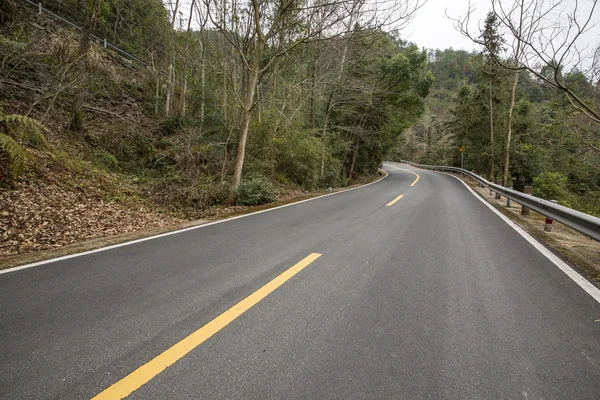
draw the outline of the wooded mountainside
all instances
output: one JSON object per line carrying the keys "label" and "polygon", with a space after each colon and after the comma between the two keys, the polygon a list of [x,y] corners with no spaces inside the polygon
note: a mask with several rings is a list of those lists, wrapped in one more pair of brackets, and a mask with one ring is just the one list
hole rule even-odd
{"label": "wooded mountainside", "polygon": [[[600,106],[600,47],[587,58],[571,58],[571,63],[559,62],[558,53],[545,64],[538,58],[535,65],[521,61],[515,64],[510,57],[503,59],[503,50],[516,40],[508,34],[502,35],[500,16],[489,13],[479,37],[481,51],[472,53],[450,49],[428,51],[429,67],[436,78],[427,99],[427,112],[408,132],[405,139],[398,147],[397,157],[426,164],[460,166],[461,160],[460,148],[464,146],[464,167],[520,191],[527,185],[534,186],[534,195],[595,215],[600,215],[600,121],[597,117]],[[511,70],[507,66],[516,65],[523,68]],[[557,49],[561,47],[558,41],[554,44]]]}
{"label": "wooded mountainside", "polygon": [[[473,39],[481,42],[481,51],[425,50],[402,40],[401,28],[419,7],[413,0],[374,2],[281,2],[173,1],[166,5],[160,0],[46,0],[42,11],[26,0],[4,0],[0,5],[0,188],[2,234],[11,254],[24,251],[22,233],[27,230],[38,236],[31,248],[53,247],[56,234],[74,242],[79,234],[70,229],[109,204],[126,224],[115,232],[171,223],[178,218],[199,218],[211,207],[221,204],[252,205],[266,203],[291,193],[343,186],[376,176],[378,165],[385,159],[404,159],[431,164],[460,165],[459,147],[465,146],[465,167],[519,189],[533,183],[535,194],[590,213],[600,213],[600,125],[594,118],[599,103],[597,74],[546,67],[547,79],[528,69],[510,70],[511,58],[497,20],[486,20],[486,32]],[[114,232],[109,222],[102,229],[96,236]],[[51,198],[55,214],[49,213],[47,198]],[[24,210],[36,209],[32,216],[22,216]],[[567,85],[567,91],[554,83],[555,79]]]}
{"label": "wooded mountainside", "polygon": [[[22,0],[11,0],[0,5],[1,162],[0,175],[5,243],[13,243],[10,252],[24,251],[19,235],[28,230],[36,233],[41,223],[54,228],[55,236],[66,230],[74,241],[77,233],[63,227],[79,225],[107,203],[160,211],[152,215],[150,225],[169,223],[164,212],[185,219],[202,217],[210,207],[221,204],[256,205],[296,193],[343,186],[376,177],[379,164],[407,127],[411,126],[425,110],[424,100],[433,79],[427,68],[426,52],[386,31],[408,19],[417,6],[410,1],[391,2],[384,21],[370,4],[342,1],[325,5],[289,2],[185,2],[174,1],[166,8],[160,0],[47,0],[42,6],[69,24]],[[57,200],[53,205],[63,222],[55,223],[41,206],[32,218],[21,216],[49,196]],[[73,197],[89,200],[84,211],[72,206]],[[23,198],[40,198],[37,202],[22,204]],[[49,232],[35,240],[51,241]],[[133,221],[123,229],[135,230]]]}
{"label": "wooded mountainside", "polygon": [[[426,53],[377,28],[359,25],[360,18],[335,21],[313,17],[315,26],[309,26],[309,18],[294,14],[295,21],[271,25],[268,33],[246,32],[235,16],[210,16],[213,28],[208,28],[204,5],[192,1],[191,18],[183,21],[177,9],[171,18],[160,1],[50,0],[44,6],[84,28],[82,33],[67,29],[54,29],[55,22],[14,0],[3,7],[3,99],[5,111],[28,115],[52,129],[37,134],[69,140],[84,160],[92,161],[96,167],[134,176],[149,183],[155,196],[169,205],[174,201],[190,207],[202,207],[227,200],[222,195],[230,188],[271,192],[270,184],[296,185],[306,189],[346,185],[358,176],[376,174],[378,164],[403,130],[415,122],[424,109],[424,100],[433,77],[427,72]],[[86,36],[89,32],[114,44],[149,63],[150,69],[128,61]],[[286,17],[286,10],[265,10],[275,14]],[[243,197],[238,203],[266,201]],[[242,187],[236,179],[237,173],[243,173]],[[239,12],[247,17],[249,10],[240,6]],[[8,183],[7,170],[2,177]]]}

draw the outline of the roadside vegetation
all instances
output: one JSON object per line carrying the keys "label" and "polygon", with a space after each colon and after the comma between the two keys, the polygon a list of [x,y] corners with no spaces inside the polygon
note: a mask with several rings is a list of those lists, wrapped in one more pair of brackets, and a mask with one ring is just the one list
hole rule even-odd
{"label": "roadside vegetation", "polygon": [[[600,215],[599,49],[582,49],[581,40],[592,23],[565,2],[491,1],[488,17],[475,30],[468,11],[454,20],[458,29],[481,47],[479,52],[422,49],[402,39],[402,29],[422,4],[415,0],[368,2],[342,0],[331,3],[226,2],[213,0],[45,0],[42,12],[23,0],[5,0],[0,5],[0,254],[13,255],[141,229],[151,229],[291,198],[374,179],[381,161],[405,159],[428,164],[460,165],[459,148],[464,147],[464,167],[520,190],[526,185],[534,185],[534,194],[594,215]],[[555,46],[538,47],[553,34]]]}
{"label": "roadside vegetation", "polygon": [[[527,185],[533,185],[535,196],[557,200],[561,204],[596,216],[600,215],[600,89],[599,83],[600,48],[592,32],[595,9],[575,10],[570,2],[532,2],[517,0],[491,3],[492,10],[477,29],[466,13],[456,19],[457,28],[479,45],[481,50],[473,53],[453,50],[431,50],[428,55],[430,68],[435,77],[427,102],[427,111],[408,132],[395,151],[395,157],[426,164],[460,166],[461,160],[460,147],[464,146],[464,167],[506,186],[521,190]],[[592,47],[587,42],[590,35],[597,43]]]}
{"label": "roadside vegetation", "polygon": [[[376,177],[378,166],[403,133],[425,110],[424,101],[433,79],[428,67],[426,52],[403,40],[397,32],[419,6],[410,0],[374,4],[345,1],[330,3],[245,3],[212,1],[108,0],[47,0],[43,7],[83,29],[79,30],[20,0],[8,0],[0,4],[0,232],[3,255],[61,246],[74,241],[146,228],[222,213],[214,208],[237,210],[304,193],[342,187]],[[376,7],[387,7],[384,14]]]}

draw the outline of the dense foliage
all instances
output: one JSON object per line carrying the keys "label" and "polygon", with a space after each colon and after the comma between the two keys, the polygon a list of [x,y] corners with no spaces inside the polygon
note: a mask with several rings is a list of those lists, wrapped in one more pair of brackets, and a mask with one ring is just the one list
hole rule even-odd
{"label": "dense foliage", "polygon": [[[572,107],[564,95],[542,81],[522,72],[519,77],[512,129],[508,185],[522,190],[525,185],[533,185],[535,195],[548,199],[555,199],[566,205],[591,213],[600,214],[600,126]],[[410,131],[399,147],[399,156],[430,164],[460,165],[459,146],[465,146],[464,164],[466,168],[496,180],[500,179],[503,165],[502,152],[507,130],[507,119],[513,73],[499,71],[493,82],[493,110],[496,144],[492,150],[490,146],[490,97],[489,60],[477,53],[468,54],[462,51],[445,50],[430,53],[430,66],[437,80],[427,101],[430,106],[428,111]],[[583,98],[594,104],[598,101],[598,88],[582,73],[572,73],[564,79],[573,83],[571,87]],[[489,166],[492,159],[495,163],[494,175],[490,176]],[[440,98],[449,100],[445,108]]]}
{"label": "dense foliage", "polygon": [[[258,64],[262,71],[255,76],[255,94],[250,108],[243,108],[253,73],[246,63],[256,51],[237,48],[231,32],[205,26],[207,15],[197,2],[193,22],[176,10],[168,12],[159,0],[48,0],[43,6],[85,28],[82,33],[20,4],[3,14],[7,20],[0,31],[0,54],[4,59],[2,74],[8,79],[0,99],[11,112],[29,114],[53,129],[49,139],[74,157],[82,157],[97,168],[115,173],[141,186],[143,192],[156,201],[179,208],[199,210],[227,200],[240,148],[240,131],[249,115],[249,132],[244,144],[245,157],[242,184],[234,189],[240,204],[256,204],[273,200],[278,190],[300,188],[307,190],[345,185],[360,176],[377,174],[377,168],[407,128],[413,124],[425,110],[424,100],[432,82],[425,52],[380,29],[352,24],[344,32],[315,40],[299,41],[298,27],[282,29],[278,37],[266,44]],[[102,43],[85,36],[89,33],[108,40],[146,63],[147,67],[104,48]],[[256,47],[257,36],[248,36],[245,43]],[[283,47],[285,52],[274,54]]]}

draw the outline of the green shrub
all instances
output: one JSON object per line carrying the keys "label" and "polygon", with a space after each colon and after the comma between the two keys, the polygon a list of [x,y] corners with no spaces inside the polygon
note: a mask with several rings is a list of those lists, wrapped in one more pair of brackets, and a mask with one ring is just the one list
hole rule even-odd
{"label": "green shrub", "polygon": [[319,181],[319,186],[326,187],[347,186],[347,182],[344,174],[343,177],[340,173],[342,166],[342,162],[334,157],[328,154],[326,159],[323,177]]}
{"label": "green shrub", "polygon": [[306,189],[310,190],[316,187],[319,181],[320,176],[321,156],[321,141],[311,136],[306,132],[298,131],[288,132],[277,138],[274,142],[277,152],[276,158],[277,162],[276,170],[289,181]]}
{"label": "green shrub", "polygon": [[211,205],[217,204],[221,204],[226,202],[228,198],[230,186],[228,182],[218,182],[220,183],[215,183],[211,185],[210,189],[211,197]]}
{"label": "green shrub", "polygon": [[566,186],[567,180],[566,176],[558,172],[544,172],[533,178],[534,195],[547,200],[564,200],[567,194]]}
{"label": "green shrub", "polygon": [[95,164],[99,167],[103,169],[116,172],[120,170],[119,163],[118,159],[114,155],[107,152],[103,152],[95,155]]}
{"label": "green shrub", "polygon": [[182,122],[180,118],[175,116],[170,116],[165,118],[162,122],[160,126],[160,133],[166,136],[170,136],[174,134],[182,128]]}
{"label": "green shrub", "polygon": [[276,199],[273,187],[270,182],[261,177],[253,177],[242,181],[237,190],[236,203],[239,205],[258,205],[272,202]]}
{"label": "green shrub", "polygon": [[[20,41],[12,40],[8,38],[1,35],[0,36],[0,49],[7,51],[22,51],[26,49],[27,47],[27,43]],[[0,19],[1,17],[1,11],[0,12]],[[1,10],[1,6],[0,9]]]}

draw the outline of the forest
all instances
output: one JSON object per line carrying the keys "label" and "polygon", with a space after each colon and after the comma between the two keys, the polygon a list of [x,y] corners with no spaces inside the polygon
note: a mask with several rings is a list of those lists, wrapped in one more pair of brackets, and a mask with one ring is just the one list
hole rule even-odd
{"label": "forest", "polygon": [[[410,2],[389,2],[389,15],[382,21],[371,4],[343,1],[326,5],[293,2],[259,3],[176,1],[166,6],[159,0],[48,0],[43,7],[83,29],[50,29],[47,15],[14,0],[2,4],[2,63],[4,115],[17,114],[28,117],[32,127],[44,124],[50,132],[38,129],[36,135],[47,136],[50,144],[63,143],[67,152],[93,164],[94,168],[132,177],[157,202],[190,212],[218,203],[257,204],[274,200],[277,190],[294,187],[304,190],[343,186],[377,175],[378,166],[404,130],[413,124],[425,110],[424,100],[433,79],[427,67],[427,53],[386,29],[408,19],[417,5]],[[3,133],[27,147],[37,146],[16,127]],[[7,162],[1,176],[5,185],[10,185],[20,168],[7,168]],[[46,18],[40,34],[30,22],[32,18]],[[104,40],[135,58],[104,48]]]}
{"label": "forest", "polygon": [[[535,195],[593,215],[600,215],[600,85],[599,77],[600,51],[597,43],[586,51],[576,48],[587,28],[581,16],[564,10],[559,14],[570,26],[562,26],[557,22],[542,28],[535,24],[538,17],[546,12],[538,2],[515,1],[512,8],[500,8],[496,1],[497,11],[489,13],[478,31],[467,32],[466,19],[456,21],[459,28],[479,45],[480,51],[469,52],[458,50],[430,50],[428,54],[429,66],[435,78],[427,102],[427,111],[408,132],[396,149],[396,157],[428,164],[461,166],[460,147],[464,148],[464,167],[499,183],[522,191],[525,186],[533,186]],[[524,33],[521,37],[514,32],[530,32],[529,37],[541,38],[548,28],[553,28],[554,46],[542,49]],[[594,16],[594,8],[587,17]],[[529,4],[529,9],[519,8]]]}
{"label": "forest", "polygon": [[[480,28],[473,29],[464,17],[456,17],[456,27],[478,45],[479,51],[422,49],[403,39],[402,30],[423,3],[413,0],[373,2],[346,0],[331,2],[186,0],[46,0],[40,10],[34,1],[6,0],[0,6],[0,191],[16,190],[22,182],[39,181],[68,188],[95,187],[106,201],[147,201],[188,219],[217,204],[255,205],[270,202],[286,191],[310,191],[346,186],[376,176],[381,161],[405,159],[428,164],[460,165],[459,147],[464,147],[464,167],[520,190],[526,185],[534,185],[535,195],[593,214],[600,213],[600,141],[598,113],[598,51],[578,60],[563,54],[539,54],[532,59],[531,41],[514,33],[542,34],[546,28],[539,25],[544,2],[507,1],[508,8],[493,8]],[[587,28],[584,24],[579,35],[566,34],[561,40],[574,43]]]}

